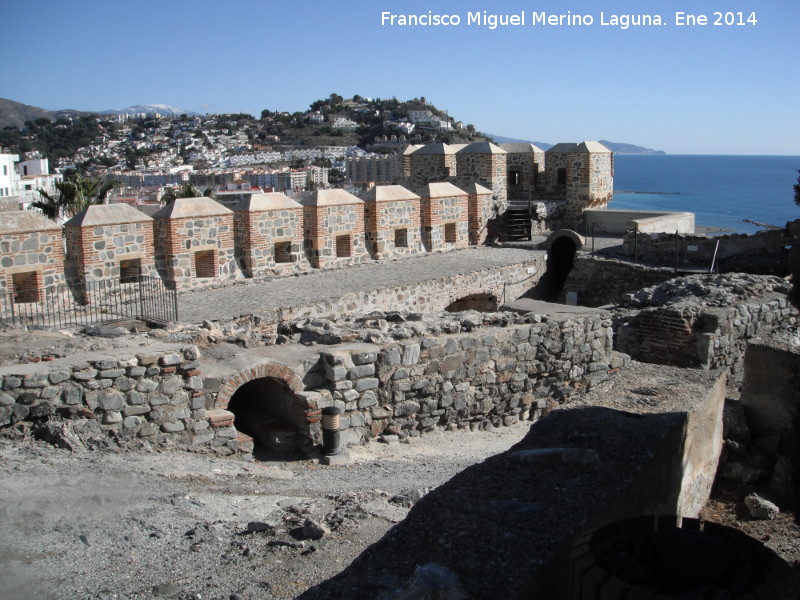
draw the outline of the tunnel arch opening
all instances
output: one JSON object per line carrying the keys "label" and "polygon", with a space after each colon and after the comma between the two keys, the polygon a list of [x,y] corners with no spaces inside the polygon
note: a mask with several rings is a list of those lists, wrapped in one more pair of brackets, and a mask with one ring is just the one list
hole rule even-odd
{"label": "tunnel arch opening", "polygon": [[563,291],[565,283],[574,265],[577,252],[584,244],[583,237],[571,230],[559,230],[550,235],[544,245],[548,252],[546,264],[546,271],[533,291],[533,297],[549,302],[556,302]]}
{"label": "tunnel arch opening", "polygon": [[292,389],[280,378],[267,376],[254,379],[243,384],[234,392],[228,404],[227,410],[234,414],[234,426],[236,430],[252,438],[254,446],[253,451],[254,457],[261,460],[303,458],[305,448],[310,440],[305,412]]}
{"label": "tunnel arch opening", "polygon": [[260,460],[305,458],[313,449],[320,416],[317,404],[303,395],[304,385],[298,375],[289,366],[270,360],[230,376],[220,388],[216,397],[215,408],[229,410],[234,416],[234,427],[240,433],[253,439],[253,456]]}
{"label": "tunnel arch opening", "polygon": [[457,298],[449,303],[445,308],[445,312],[458,312],[472,310],[483,312],[493,312],[498,310],[499,304],[498,299],[496,294],[489,292],[477,292]]}

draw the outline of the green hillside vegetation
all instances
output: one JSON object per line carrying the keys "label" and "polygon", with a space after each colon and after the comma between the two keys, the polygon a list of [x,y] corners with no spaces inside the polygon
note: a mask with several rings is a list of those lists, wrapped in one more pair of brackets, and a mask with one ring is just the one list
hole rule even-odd
{"label": "green hillside vegetation", "polygon": [[[404,133],[388,121],[405,121],[411,110],[428,110],[439,119],[454,125],[450,132],[418,127],[404,139],[409,143],[422,144],[431,142],[462,143],[492,139],[477,132],[472,124],[456,129],[454,119],[422,98],[400,101],[396,99],[367,99],[357,95],[348,100],[333,92],[329,97],[312,102],[308,110],[291,113],[264,109],[258,117],[248,114],[207,115],[200,117],[188,116],[132,119],[120,125],[116,117],[89,113],[62,115],[55,113],[25,121],[22,126],[6,126],[0,130],[0,146],[20,155],[36,150],[48,158],[52,168],[61,162],[77,161],[79,170],[85,172],[95,166],[108,167],[122,164],[132,169],[142,159],[170,148],[177,149],[178,156],[188,164],[193,147],[215,148],[218,136],[237,136],[255,149],[300,146],[359,146],[367,149],[379,137],[396,135],[398,140]],[[333,120],[338,117],[348,119],[356,124],[351,129],[333,128]],[[120,144],[113,154],[103,151],[102,146],[110,141]],[[320,123],[312,121],[319,113],[325,120]],[[86,149],[93,144],[96,148],[87,154]],[[151,143],[158,135],[161,141]],[[83,158],[76,158],[80,149]]]}

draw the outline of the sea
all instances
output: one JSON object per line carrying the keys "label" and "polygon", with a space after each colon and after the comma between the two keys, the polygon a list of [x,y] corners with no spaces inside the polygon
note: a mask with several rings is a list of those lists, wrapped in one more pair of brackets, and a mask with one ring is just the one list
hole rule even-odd
{"label": "sea", "polygon": [[614,196],[607,208],[629,210],[659,210],[695,213],[695,225],[713,228],[709,233],[754,233],[764,228],[745,221],[747,219],[761,223],[783,227],[787,222],[800,218],[800,207],[794,203],[794,184],[798,183],[799,156],[685,155],[634,155],[614,154]]}

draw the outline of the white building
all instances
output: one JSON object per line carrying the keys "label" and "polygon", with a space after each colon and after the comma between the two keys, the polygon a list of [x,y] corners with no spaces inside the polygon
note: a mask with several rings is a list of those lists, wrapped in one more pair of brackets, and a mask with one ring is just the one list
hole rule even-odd
{"label": "white building", "polygon": [[19,160],[19,155],[14,154],[0,153],[0,197],[7,197],[17,195],[18,177],[14,167],[15,163]]}

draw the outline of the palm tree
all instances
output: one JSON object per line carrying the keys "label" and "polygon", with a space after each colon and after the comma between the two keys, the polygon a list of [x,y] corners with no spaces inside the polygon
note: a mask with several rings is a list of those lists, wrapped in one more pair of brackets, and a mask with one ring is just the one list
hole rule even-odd
{"label": "palm tree", "polygon": [[161,198],[162,205],[166,205],[171,203],[178,198],[191,198],[204,196],[205,197],[214,198],[214,194],[213,187],[208,187],[202,192],[194,185],[186,181],[179,189],[168,187],[165,191]]}
{"label": "palm tree", "polygon": [[41,189],[37,190],[43,200],[33,202],[32,206],[38,209],[47,217],[53,220],[57,220],[65,216],[74,216],[89,206],[96,204],[105,204],[110,191],[122,183],[116,179],[104,182],[99,179],[88,179],[76,174],[54,184],[58,194],[52,195]]}

